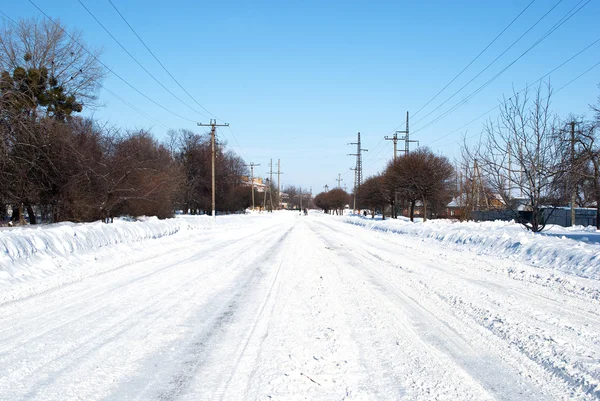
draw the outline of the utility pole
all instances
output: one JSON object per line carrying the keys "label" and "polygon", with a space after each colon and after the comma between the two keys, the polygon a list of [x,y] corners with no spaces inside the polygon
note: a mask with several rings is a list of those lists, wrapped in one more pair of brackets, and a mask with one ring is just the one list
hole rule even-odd
{"label": "utility pole", "polygon": [[474,162],[473,171],[474,169],[473,176],[472,186],[473,200],[473,211],[478,210],[479,210],[479,187],[477,184],[477,159],[475,159]]}
{"label": "utility pole", "polygon": [[475,159],[473,169],[473,184],[474,188],[473,192],[474,196],[474,206],[473,210],[480,210],[480,203],[482,195],[485,205],[485,210],[489,210],[489,203],[487,195],[484,188],[480,170],[478,164],[477,159]]}
{"label": "utility pole", "polygon": [[341,179],[341,173],[338,173],[338,179],[335,180],[338,182],[337,188],[341,188],[341,181],[343,181],[343,179]]}
{"label": "utility pole", "polygon": [[281,173],[280,164],[280,159],[278,159],[278,164],[277,179],[278,191],[277,195],[278,205],[278,210],[280,206],[281,205],[280,186],[280,175],[284,173],[282,171]]}
{"label": "utility pole", "polygon": [[355,173],[354,194],[354,204],[353,209],[356,209],[356,193],[362,182],[362,160],[361,156],[362,152],[369,150],[365,149],[361,149],[361,143],[360,132],[358,132],[358,139],[356,143],[349,143],[349,145],[357,145],[357,152],[354,154],[347,154],[350,156],[356,156],[356,164]]}
{"label": "utility pole", "polygon": [[409,113],[407,110],[406,119],[406,129],[403,131],[396,131],[396,133],[403,133],[405,136],[397,139],[402,140],[405,142],[405,148],[404,152],[406,156],[407,155],[409,154],[410,143],[418,143],[419,141],[414,140],[410,140],[409,133]]}
{"label": "utility pole", "polygon": [[254,212],[255,206],[254,185],[254,179],[253,175],[254,167],[259,166],[261,165],[259,164],[255,164],[252,162],[249,164],[244,166],[249,166],[251,169],[251,178],[252,196],[251,194],[252,202],[252,209]]}
{"label": "utility pole", "polygon": [[265,186],[264,193],[263,206],[263,210],[267,211],[266,204],[266,199],[268,187],[270,186],[269,180],[267,177],[266,182],[267,185]]}
{"label": "utility pole", "polygon": [[511,178],[512,164],[512,153],[511,144],[509,140],[508,142],[508,192],[508,197],[512,199],[512,182]]}
{"label": "utility pole", "polygon": [[353,194],[353,209],[355,212],[356,208],[356,170],[358,169],[354,168],[350,168],[350,170],[355,171],[355,182]]}
{"label": "utility pole", "polygon": [[571,127],[571,226],[575,226],[576,214],[575,206],[576,200],[576,195],[577,187],[575,177],[574,165],[575,161],[575,120],[570,123]]}
{"label": "utility pole", "polygon": [[221,124],[217,124],[216,119],[211,119],[209,124],[197,123],[198,126],[211,126],[211,142],[212,164],[212,216],[214,217],[216,216],[215,199],[215,141],[216,127],[226,127],[230,125],[227,123]]}
{"label": "utility pole", "polygon": [[393,142],[393,159],[394,163],[396,161],[397,153],[397,145],[398,137],[397,135],[399,131],[396,131],[392,137],[385,136],[384,139],[387,140],[392,140]]}

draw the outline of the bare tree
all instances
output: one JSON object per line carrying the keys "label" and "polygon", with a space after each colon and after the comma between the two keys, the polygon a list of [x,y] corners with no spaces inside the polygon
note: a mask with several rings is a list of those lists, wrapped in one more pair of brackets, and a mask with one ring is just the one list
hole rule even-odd
{"label": "bare tree", "polygon": [[495,121],[489,121],[484,128],[483,139],[478,148],[471,154],[471,158],[477,160],[485,179],[495,192],[499,194],[507,206],[513,213],[516,220],[530,230],[536,232],[543,230],[545,226],[544,208],[552,205],[552,196],[558,177],[565,172],[559,165],[561,160],[560,143],[557,134],[557,118],[550,110],[551,89],[548,84],[545,89],[539,86],[531,99],[527,91],[523,94],[516,93],[510,98],[503,101],[499,118]]}
{"label": "bare tree", "polygon": [[599,133],[600,121],[593,121],[581,126],[576,139],[579,146],[575,161],[575,166],[581,189],[580,192],[584,205],[594,205],[596,209],[596,227],[600,229],[600,143]]}
{"label": "bare tree", "polygon": [[[388,189],[386,178],[383,174],[381,174],[370,177],[362,183],[357,192],[357,202],[360,208],[370,209],[372,218],[374,218],[376,209],[384,211],[385,207],[389,202]],[[381,213],[384,220],[385,218],[385,213]]]}
{"label": "bare tree", "polygon": [[331,208],[334,209],[336,214],[343,215],[343,211],[345,207],[350,201],[350,196],[347,192],[340,188],[335,188],[330,190],[327,194]]}
{"label": "bare tree", "polygon": [[325,213],[329,213],[332,208],[332,207],[328,194],[328,192],[321,192],[315,196],[313,201],[316,207],[321,208],[324,212]]}
{"label": "bare tree", "polygon": [[409,214],[412,222],[414,218],[414,209],[417,201],[421,201],[423,205],[423,217],[426,221],[428,214],[428,204],[437,205],[440,201],[446,203],[450,200],[451,180],[454,175],[454,169],[447,158],[436,155],[426,148],[421,148],[399,158],[388,166],[386,173],[388,180],[392,182],[402,196],[409,201],[410,209]]}
{"label": "bare tree", "polygon": [[26,71],[35,70],[39,72],[45,71],[49,79],[49,85],[62,88],[67,96],[72,96],[85,106],[92,106],[97,98],[96,93],[100,87],[100,83],[106,72],[99,61],[101,49],[90,49],[83,40],[82,33],[76,30],[68,30],[59,22],[53,22],[46,19],[38,19],[33,18],[20,20],[15,24],[4,22],[0,27],[0,71],[12,72],[20,68]]}

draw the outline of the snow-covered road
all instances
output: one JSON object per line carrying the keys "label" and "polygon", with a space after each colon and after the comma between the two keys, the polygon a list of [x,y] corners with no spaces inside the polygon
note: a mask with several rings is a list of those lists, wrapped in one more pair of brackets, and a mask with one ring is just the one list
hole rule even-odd
{"label": "snow-covered road", "polygon": [[600,398],[600,283],[596,280],[566,276],[495,257],[443,248],[433,241],[369,230],[332,216],[282,213],[267,217],[250,217],[238,226],[204,231],[173,241],[150,240],[127,255],[127,262],[97,261],[106,267],[93,274],[0,305],[0,400],[270,400],[555,400]]}

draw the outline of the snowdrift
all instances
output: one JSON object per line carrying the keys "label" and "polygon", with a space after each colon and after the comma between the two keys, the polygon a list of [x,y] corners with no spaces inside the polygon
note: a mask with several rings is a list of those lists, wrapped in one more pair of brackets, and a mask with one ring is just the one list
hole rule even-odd
{"label": "snowdrift", "polygon": [[209,236],[216,232],[249,224],[257,217],[231,215],[215,219],[209,216],[180,216],[172,219],[160,220],[156,218],[145,218],[140,220],[118,219],[112,224],[95,223],[61,223],[48,225],[7,228],[0,228],[0,304],[44,291],[71,282],[127,265],[141,259],[146,260],[188,241],[192,243],[203,236]]}
{"label": "snowdrift", "polygon": [[[210,240],[210,236],[222,230],[237,230],[250,225],[265,224],[282,213],[220,216],[216,219],[209,216],[185,216],[164,220],[149,218],[139,221],[118,219],[112,224],[103,224],[99,222],[82,224],[64,223],[36,227],[0,228],[0,303],[5,302],[78,280],[144,259],[149,259],[188,240],[190,246],[201,240]],[[412,223],[406,219],[388,220],[372,219],[354,215],[341,218],[313,213],[310,218],[328,218],[394,235],[409,235],[427,241],[434,241],[442,246],[461,251],[466,250],[497,257],[513,258],[521,262],[545,269],[554,269],[585,278],[600,279],[600,233],[593,228],[576,227],[572,228],[553,227],[545,233],[535,234],[525,231],[520,225],[510,222],[461,223],[442,220]]]}
{"label": "snowdrift", "polygon": [[100,222],[79,224],[71,223],[61,223],[43,226],[29,226],[25,228],[4,228],[0,230],[0,268],[0,275],[7,271],[3,268],[22,260],[33,258],[42,259],[46,257],[66,257],[71,254],[76,253],[87,252],[111,245],[132,243],[172,235],[181,231],[197,229],[205,229],[209,226],[207,218],[187,219],[174,219],[160,220],[156,218],[149,218],[141,221],[118,219],[112,224],[104,224]]}
{"label": "snowdrift", "polygon": [[344,217],[346,223],[357,225],[372,230],[419,237],[425,240],[435,241],[446,247],[456,250],[468,250],[487,255],[511,258],[538,267],[559,270],[563,272],[587,278],[600,279],[600,233],[594,227],[569,227],[551,226],[548,231],[535,234],[527,231],[520,225],[514,222],[497,221],[493,222],[455,222],[448,220],[430,220],[424,223],[414,223],[405,218],[383,220],[354,216]]}

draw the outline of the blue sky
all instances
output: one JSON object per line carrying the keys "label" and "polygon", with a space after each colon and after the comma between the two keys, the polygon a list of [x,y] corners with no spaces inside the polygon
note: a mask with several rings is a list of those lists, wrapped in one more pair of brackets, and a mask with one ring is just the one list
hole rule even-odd
{"label": "blue sky", "polygon": [[[347,143],[356,141],[356,134],[361,131],[364,153],[364,178],[381,171],[392,156],[392,143],[382,138],[403,127],[406,111],[414,115],[504,29],[531,1],[433,1],[415,2],[389,1],[260,1],[252,2],[230,1],[209,2],[199,1],[162,2],[151,0],[112,1],[170,72],[212,115],[201,109],[172,81],[132,33],[107,0],[81,0],[137,60],[176,95],[205,116],[186,107],[153,81],[110,37],[77,1],[33,0],[43,10],[69,27],[82,30],[87,44],[104,48],[102,61],[146,95],[187,119],[181,119],[161,109],[111,75],[103,82],[104,86],[157,120],[162,126],[135,111],[105,89],[99,93],[102,106],[92,112],[96,118],[124,128],[151,128],[157,139],[165,139],[166,127],[202,131],[193,121],[206,122],[215,116],[231,125],[231,129],[219,129],[219,137],[248,162],[260,163],[254,174],[267,176],[269,159],[281,159],[283,185],[292,184],[313,189],[314,194],[337,185],[338,172],[342,174],[343,183],[352,189],[355,159],[346,155],[356,150]],[[485,117],[451,133],[495,106],[503,97],[530,84],[600,38],[600,5],[598,0],[536,0],[480,58],[424,109],[411,118],[411,138],[452,159],[458,156],[462,133],[471,136],[480,133]],[[595,103],[600,91],[600,65],[553,95],[553,110],[564,118],[570,113],[590,115],[588,104]],[[600,61],[600,41],[549,76],[555,91]],[[585,5],[580,11],[470,100],[434,124],[428,123],[466,97],[516,59],[574,7]],[[437,111],[427,115],[487,66],[555,5],[554,9],[485,72]],[[42,15],[28,0],[22,0],[17,7],[0,6],[0,10],[15,19]]]}

